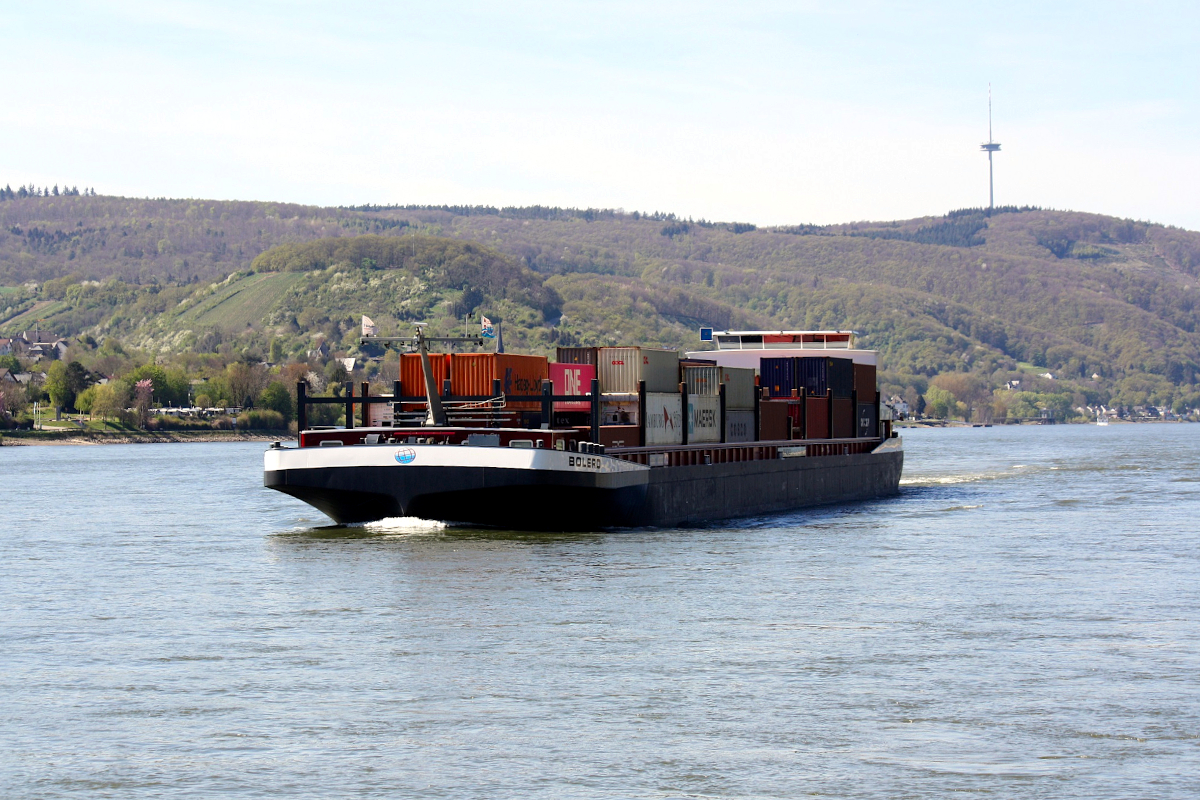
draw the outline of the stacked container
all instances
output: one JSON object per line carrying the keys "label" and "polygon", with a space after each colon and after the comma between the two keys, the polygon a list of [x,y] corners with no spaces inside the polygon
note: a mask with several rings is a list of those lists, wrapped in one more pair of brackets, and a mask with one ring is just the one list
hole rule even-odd
{"label": "stacked container", "polygon": [[[420,355],[416,353],[409,353],[400,355],[400,376],[402,391],[405,396],[416,397],[424,397],[426,393]],[[438,354],[430,353],[429,357],[432,369],[435,391],[440,395],[443,390],[444,381],[449,377],[449,356],[445,354]],[[403,410],[411,411],[425,408],[424,404],[406,403]]]}
{"label": "stacked container", "polygon": [[804,438],[811,439],[821,439],[830,438],[829,400],[826,396],[820,397],[808,397],[805,402],[805,414],[806,426]]}
{"label": "stacked container", "polygon": [[761,358],[760,363],[760,372],[761,386],[766,388],[770,397],[791,397],[793,388],[797,388],[795,381],[795,358],[787,357],[779,358]]}
{"label": "stacked container", "polygon": [[703,365],[689,364],[681,367],[683,381],[688,391],[687,410],[688,443],[715,443],[721,441],[719,388],[720,384],[720,369],[715,365]]}
{"label": "stacked container", "polygon": [[589,365],[596,366],[598,362],[598,350],[594,347],[558,347],[556,353],[556,362],[564,364]]}
{"label": "stacked container", "polygon": [[795,357],[796,389],[803,389],[808,397],[823,397],[827,394],[828,386],[828,363],[831,359],[823,357]]}
{"label": "stacked container", "polygon": [[829,388],[834,398],[849,399],[853,397],[854,385],[854,364],[851,359],[839,358],[827,358],[827,377]]}
{"label": "stacked container", "polygon": [[753,369],[743,368],[720,367],[720,381],[725,387],[725,442],[732,443],[754,441],[756,436],[754,428],[754,403],[756,388]]}
{"label": "stacked container", "polygon": [[834,397],[832,401],[832,439],[855,438],[857,432],[857,427],[855,419],[855,410],[852,398]]}
{"label": "stacked container", "polygon": [[[550,363],[548,367],[549,377],[553,385],[553,394],[558,395],[575,395],[584,396],[591,392],[591,382],[595,377],[596,370],[594,364],[574,363]],[[554,412],[590,412],[590,402],[587,398],[579,401],[562,401],[554,404]]]}
{"label": "stacked container", "polygon": [[677,393],[679,381],[679,356],[678,351],[636,347],[605,347],[598,350],[598,372],[601,394],[638,394],[640,381],[646,381],[646,392],[661,393]]}
{"label": "stacked container", "polygon": [[682,405],[682,395],[675,393],[647,392],[644,414],[645,445],[672,445],[681,444],[685,422]]}
{"label": "stacked container", "polygon": [[[541,382],[548,378],[548,360],[542,356],[501,353],[455,354],[450,355],[450,377],[452,394],[458,396],[492,396],[493,380],[500,380],[503,395],[536,396],[541,394]],[[513,410],[534,411],[541,410],[540,400],[506,402],[506,408]]]}

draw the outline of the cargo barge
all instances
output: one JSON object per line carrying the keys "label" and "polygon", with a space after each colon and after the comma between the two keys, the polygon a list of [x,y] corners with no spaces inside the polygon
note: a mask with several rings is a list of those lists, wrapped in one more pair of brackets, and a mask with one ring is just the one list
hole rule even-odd
{"label": "cargo barge", "polygon": [[[413,338],[387,340],[417,351],[401,355],[400,376],[390,395],[371,395],[368,384],[346,384],[342,397],[310,397],[304,382],[297,385],[298,446],[273,445],[265,455],[263,484],[311,504],[341,524],[404,516],[524,530],[581,530],[601,528],[694,525],[729,518],[770,514],[808,506],[864,500],[898,493],[904,450],[878,400],[873,352],[853,349],[853,334],[845,332],[701,332],[717,348],[686,353],[646,348],[560,348],[556,363],[538,357],[496,353],[430,354],[420,330]],[[308,426],[309,408],[330,403],[344,406],[345,425]]]}

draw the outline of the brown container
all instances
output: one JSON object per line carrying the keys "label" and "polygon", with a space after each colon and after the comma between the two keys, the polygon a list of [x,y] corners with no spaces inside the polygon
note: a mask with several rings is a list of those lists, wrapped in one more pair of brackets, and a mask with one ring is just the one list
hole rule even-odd
{"label": "brown container", "polygon": [[804,438],[804,405],[800,402],[787,403],[788,416],[791,421],[792,438],[796,439],[800,439]]}
{"label": "brown container", "polygon": [[600,444],[607,448],[612,447],[636,447],[641,445],[640,436],[640,428],[636,425],[623,425],[619,426],[600,426]]}
{"label": "brown container", "polygon": [[[548,378],[548,360],[541,356],[501,353],[463,354],[456,353],[450,355],[450,375],[452,394],[456,396],[476,396],[491,397],[493,393],[493,380],[501,380],[501,391],[506,396],[531,396],[540,395],[542,381]],[[540,400],[506,401],[506,409],[532,411],[541,409]]]}
{"label": "brown container", "polygon": [[857,394],[859,402],[874,402],[877,385],[877,369],[875,365],[859,364],[855,363],[853,368],[854,374],[854,389]]}
{"label": "brown container", "polygon": [[567,364],[583,364],[595,366],[597,363],[597,348],[593,347],[558,347],[556,351],[556,362]]}
{"label": "brown container", "polygon": [[759,408],[759,441],[768,441],[783,440],[787,438],[787,423],[788,417],[787,402],[761,401]]}
{"label": "brown container", "polygon": [[833,403],[832,426],[832,437],[836,439],[857,437],[855,410],[852,399],[834,398]]}
{"label": "brown container", "polygon": [[[400,355],[400,378],[402,386],[402,391],[405,396],[424,397],[426,392],[421,365],[420,354],[412,353]],[[429,355],[434,379],[435,389],[440,395],[442,391],[444,380],[449,377],[448,355],[431,353]]]}
{"label": "brown container", "polygon": [[806,398],[806,422],[805,439],[825,439],[830,438],[829,401],[826,397]]}

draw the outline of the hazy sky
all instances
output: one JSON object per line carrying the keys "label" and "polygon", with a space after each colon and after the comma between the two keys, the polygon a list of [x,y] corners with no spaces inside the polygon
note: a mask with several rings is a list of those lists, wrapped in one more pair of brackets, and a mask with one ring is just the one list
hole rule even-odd
{"label": "hazy sky", "polygon": [[57,2],[0,4],[3,92],[0,98],[0,183],[68,183],[126,195],[274,200],[321,204],[430,203],[615,207],[768,224],[903,218],[986,204],[987,86],[995,97],[996,202],[1102,212],[1200,229],[1200,2],[747,2],[447,3],[109,1]]}

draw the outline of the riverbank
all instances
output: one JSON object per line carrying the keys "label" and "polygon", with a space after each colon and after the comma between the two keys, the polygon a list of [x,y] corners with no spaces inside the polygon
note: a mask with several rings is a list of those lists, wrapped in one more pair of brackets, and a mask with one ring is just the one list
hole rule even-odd
{"label": "riverbank", "polygon": [[89,445],[143,443],[226,442],[261,442],[284,441],[291,439],[291,434],[283,431],[227,431],[213,430],[191,431],[65,431],[6,431],[0,434],[0,446],[73,445]]}

